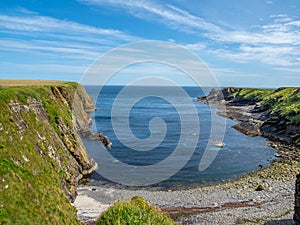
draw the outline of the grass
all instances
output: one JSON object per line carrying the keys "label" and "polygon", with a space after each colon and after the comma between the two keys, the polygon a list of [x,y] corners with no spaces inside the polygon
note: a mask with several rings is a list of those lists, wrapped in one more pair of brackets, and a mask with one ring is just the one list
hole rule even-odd
{"label": "grass", "polygon": [[139,196],[135,196],[129,201],[118,201],[106,211],[101,215],[97,221],[97,225],[116,225],[114,224],[123,225],[129,224],[132,225],[143,225],[141,224],[154,225],[158,224],[163,225],[171,225],[176,223],[165,214],[164,214],[157,209],[147,203],[145,199]]}
{"label": "grass", "polygon": [[238,92],[234,92],[233,91],[232,96],[239,101],[243,101],[258,102],[262,100],[263,100],[264,97],[273,92],[271,91],[273,90],[263,89],[246,88],[242,88]]}
{"label": "grass", "polygon": [[[0,135],[0,224],[81,224],[76,215],[76,210],[71,204],[62,188],[66,180],[71,181],[70,176],[76,173],[76,161],[69,150],[64,144],[64,138],[68,138],[72,147],[77,148],[80,144],[76,138],[76,132],[73,126],[71,109],[70,105],[56,98],[52,93],[53,83],[48,85],[25,86],[16,86],[12,85],[0,87],[0,109],[1,107],[0,119],[1,126]],[[56,82],[55,84],[64,89],[71,95],[75,92],[75,83]],[[34,111],[30,106],[30,101],[33,99],[43,105],[40,111]],[[23,108],[17,113],[13,112],[12,101],[20,104]],[[67,133],[62,132],[57,122],[58,118],[62,122],[63,126],[67,129]],[[70,187],[70,184],[65,184],[66,187]],[[45,112],[46,118],[42,117]]]}
{"label": "grass", "polygon": [[287,119],[292,123],[295,123],[300,122],[300,88],[281,88],[276,90],[262,99],[261,104],[262,109],[267,109],[265,108],[271,107],[273,113],[277,113],[281,115],[283,117]]}
{"label": "grass", "polygon": [[296,87],[290,87],[286,88],[279,88],[275,90],[264,89],[246,88],[237,88],[233,90],[236,90],[230,94],[234,99],[234,101],[241,102],[246,102],[259,103],[262,111],[270,111],[271,114],[275,114],[280,116],[284,119],[286,119],[289,124],[296,124],[300,122],[300,88]]}

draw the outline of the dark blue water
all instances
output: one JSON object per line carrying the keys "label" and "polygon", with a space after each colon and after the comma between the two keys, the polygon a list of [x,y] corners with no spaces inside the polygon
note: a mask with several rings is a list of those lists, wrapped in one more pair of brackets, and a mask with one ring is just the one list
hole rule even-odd
{"label": "dark blue water", "polygon": [[[207,169],[203,171],[198,170],[199,164],[210,138],[211,124],[211,107],[196,101],[197,97],[204,95],[203,90],[197,87],[185,87],[184,89],[188,94],[189,98],[196,110],[197,118],[200,125],[200,130],[195,133],[195,116],[189,107],[186,100],[182,96],[178,96],[178,92],[173,87],[136,87],[132,89],[126,95],[118,96],[123,87],[117,86],[107,86],[102,88],[96,102],[96,106],[99,110],[91,114],[95,119],[95,128],[107,136],[113,144],[109,152],[115,159],[107,165],[99,163],[99,167],[111,166],[118,161],[137,167],[141,166],[152,165],[165,159],[173,152],[178,144],[183,152],[189,149],[192,139],[197,136],[197,146],[192,156],[181,170],[168,179],[152,186],[167,188],[174,188],[191,187],[210,183],[214,183],[236,178],[251,171],[257,170],[259,165],[268,166],[271,160],[275,159],[274,154],[274,149],[266,145],[266,140],[261,137],[249,137],[230,127],[236,124],[236,122],[226,118],[226,123],[225,136],[223,142],[226,144],[224,148],[215,147],[218,152],[217,156]],[[154,142],[156,137],[161,137],[161,133],[166,129],[166,133],[160,144],[151,150],[147,151],[137,151],[130,148],[120,141],[116,134],[112,126],[112,118],[121,131],[126,130],[127,125],[125,121],[128,117],[131,134],[124,132],[122,134],[127,141],[134,141],[132,135],[141,140],[146,140],[152,133]],[[140,94],[153,92],[156,93],[164,93],[161,95],[168,96],[167,100],[159,96],[152,95],[136,101],[130,109],[129,115],[125,115],[122,110],[125,105]],[[98,161],[100,161],[99,155],[89,140],[83,140],[91,156]],[[154,117],[158,117],[165,121],[165,128],[161,126],[149,127],[149,123]],[[92,179],[103,184],[109,184],[109,179],[105,178],[97,172],[93,174]],[[89,95],[95,98],[100,87],[86,87]],[[149,143],[141,141],[138,146],[145,149],[149,147]],[[187,132],[187,136],[184,140],[180,140],[180,136],[183,132]],[[187,129],[181,130],[183,123],[187,124],[191,129]],[[183,111],[179,114],[176,108],[178,106],[183,106]],[[114,105],[116,112],[112,117],[111,112]],[[122,98],[118,105],[115,104],[117,98]],[[176,102],[176,105],[169,102]],[[159,171],[160,174],[165,171]]]}

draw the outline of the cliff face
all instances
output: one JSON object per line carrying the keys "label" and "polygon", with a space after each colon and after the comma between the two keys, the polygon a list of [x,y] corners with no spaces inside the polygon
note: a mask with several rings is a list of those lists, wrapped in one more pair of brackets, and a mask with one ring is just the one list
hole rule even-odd
{"label": "cliff face", "polygon": [[59,224],[79,224],[75,210],[70,204],[69,200],[73,201],[76,196],[76,189],[79,179],[95,170],[97,166],[94,160],[90,158],[79,136],[79,132],[89,129],[90,120],[86,111],[93,110],[93,102],[86,93],[83,87],[79,86],[75,83],[68,83],[58,82],[50,85],[14,87],[0,87],[0,178],[0,221],[6,224],[42,224],[46,223]]}

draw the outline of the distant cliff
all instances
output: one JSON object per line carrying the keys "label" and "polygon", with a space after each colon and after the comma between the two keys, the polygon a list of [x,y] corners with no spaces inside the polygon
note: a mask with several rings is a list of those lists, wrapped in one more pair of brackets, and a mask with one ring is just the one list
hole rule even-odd
{"label": "distant cliff", "polygon": [[300,88],[280,88],[275,90],[265,89],[237,88],[212,89],[208,96],[200,97],[199,96],[198,101],[214,105],[218,108],[218,104],[222,104],[226,106],[226,111],[219,112],[219,114],[241,122],[233,127],[249,136],[263,136],[269,139],[271,144],[278,149],[278,155],[284,159],[300,160],[300,156],[299,152],[300,146]]}
{"label": "distant cliff", "polygon": [[69,203],[76,198],[76,190],[79,180],[85,175],[89,174],[96,169],[97,165],[94,160],[90,158],[79,136],[79,132],[86,133],[89,129],[90,121],[87,112],[94,110],[92,99],[88,96],[83,87],[76,83],[66,82],[53,82],[44,84],[39,82],[26,82],[26,86],[14,86],[13,82],[8,86],[0,82],[0,186],[0,224],[80,224],[76,216],[76,209]]}

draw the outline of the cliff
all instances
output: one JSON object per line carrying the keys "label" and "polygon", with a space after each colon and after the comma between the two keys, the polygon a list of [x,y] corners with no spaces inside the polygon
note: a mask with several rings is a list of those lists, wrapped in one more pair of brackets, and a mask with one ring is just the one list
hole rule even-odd
{"label": "cliff", "polygon": [[259,135],[267,138],[270,140],[270,144],[277,148],[277,155],[283,159],[294,160],[300,161],[300,156],[299,152],[300,146],[300,88],[280,88],[275,90],[243,88],[225,88],[221,89],[213,89],[208,96],[198,98],[198,101],[211,104],[218,107],[218,104],[226,104],[226,111],[219,112],[220,115],[228,117],[232,119],[240,121],[240,123],[234,126],[234,128],[248,135],[253,136]]}
{"label": "cliff", "polygon": [[[216,89],[212,89],[208,96],[200,97],[197,100],[206,104],[211,104],[217,107],[221,104],[225,105],[226,110],[218,113],[221,115],[233,119],[241,122],[233,127],[247,135],[254,136],[260,135],[267,138],[270,140],[269,144],[277,149],[277,156],[281,158],[282,161],[288,160],[289,161],[293,160],[299,162],[300,160],[300,88],[280,88],[275,90],[240,88],[231,88]],[[297,225],[300,224],[300,174],[296,177],[295,198],[295,210],[294,219]],[[278,173],[282,173],[284,171],[277,171]]]}
{"label": "cliff", "polygon": [[85,175],[89,174],[96,169],[97,165],[94,160],[90,158],[79,136],[79,132],[88,132],[91,121],[86,113],[94,109],[92,99],[88,96],[83,87],[76,83],[66,82],[25,82],[18,85],[18,82],[7,83],[0,80],[0,179],[0,224],[81,224],[76,215],[76,209],[69,203],[76,198],[76,188],[80,179]]}

